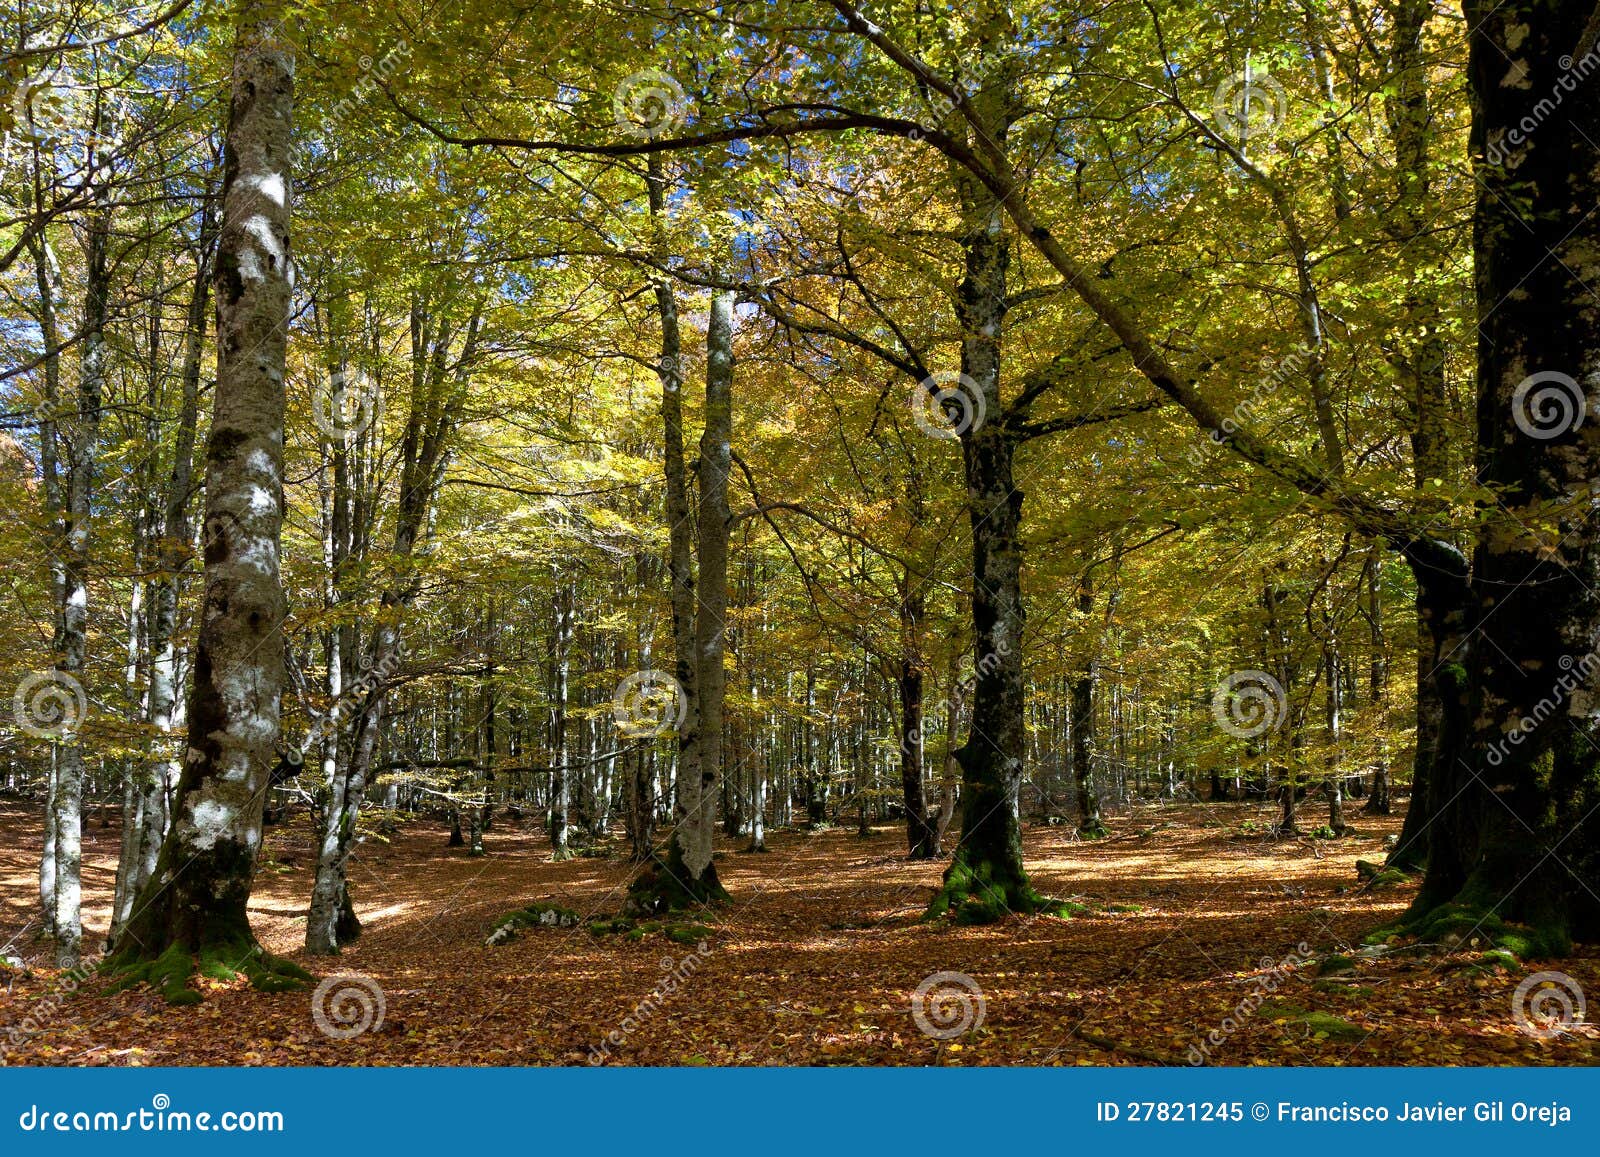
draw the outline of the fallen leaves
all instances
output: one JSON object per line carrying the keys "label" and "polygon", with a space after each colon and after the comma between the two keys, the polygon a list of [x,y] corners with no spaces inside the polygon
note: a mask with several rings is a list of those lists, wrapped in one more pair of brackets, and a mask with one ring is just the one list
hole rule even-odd
{"label": "fallen leaves", "polygon": [[[1092,910],[1077,920],[1025,919],[977,929],[924,925],[917,917],[943,866],[900,859],[901,832],[881,828],[865,846],[851,831],[770,833],[770,857],[726,856],[719,866],[735,901],[708,921],[704,957],[654,1004],[647,999],[690,951],[663,933],[594,935],[587,923],[619,911],[629,872],[623,857],[552,862],[536,824],[497,824],[480,859],[444,848],[444,833],[420,820],[353,861],[354,896],[368,932],[335,963],[299,956],[308,870],[261,873],[251,917],[265,945],[323,973],[360,972],[380,985],[388,1003],[382,1030],[335,1042],[316,1031],[309,992],[264,995],[238,982],[205,981],[206,1003],[179,1010],[140,990],[107,996],[87,984],[46,1031],[23,1039],[9,1062],[80,1065],[590,1064],[609,1033],[621,1039],[597,1063],[635,1065],[1186,1064],[1190,1047],[1218,1031],[1208,1064],[1595,1064],[1597,1042],[1582,1029],[1543,1041],[1516,1030],[1510,1000],[1521,973],[1471,965],[1471,953],[1433,958],[1359,949],[1361,936],[1405,907],[1408,888],[1363,893],[1351,888],[1357,857],[1381,857],[1381,839],[1400,817],[1312,855],[1297,843],[1231,838],[1249,804],[1142,808],[1119,827],[1152,833],[1139,841],[1075,842],[1055,828],[1027,828],[1027,855],[1041,891],[1080,897]],[[910,995],[928,975],[963,972],[983,989],[988,1011],[980,1029],[951,1040],[930,1039],[912,1022]],[[8,915],[27,910],[33,815],[0,810],[0,899]],[[1278,960],[1304,940],[1332,965],[1295,971],[1268,997],[1291,1007],[1238,1014],[1242,998],[1263,980],[1263,958]],[[52,990],[52,978],[36,964],[0,1001],[0,1038]],[[573,911],[584,923],[529,921],[515,940],[492,948],[483,943],[507,909],[530,903]],[[102,921],[115,855],[114,832],[92,833],[90,919]],[[311,863],[304,819],[268,837],[274,862]],[[1600,964],[1591,953],[1559,965],[1600,995]]]}

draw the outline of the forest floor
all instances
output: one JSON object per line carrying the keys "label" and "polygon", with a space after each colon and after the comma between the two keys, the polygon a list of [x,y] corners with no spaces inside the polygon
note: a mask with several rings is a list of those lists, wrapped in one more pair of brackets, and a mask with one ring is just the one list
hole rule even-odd
{"label": "forest floor", "polygon": [[[1355,955],[1365,934],[1401,913],[1414,886],[1361,891],[1354,861],[1379,860],[1401,817],[1353,816],[1360,835],[1338,841],[1270,838],[1271,806],[1242,804],[1143,806],[1110,819],[1114,839],[1079,843],[1066,827],[1028,826],[1026,857],[1041,892],[1080,900],[1092,911],[1075,919],[1029,918],[978,928],[933,927],[919,920],[944,864],[906,862],[901,829],[773,832],[770,855],[744,855],[728,840],[718,869],[734,901],[681,945],[659,930],[636,938],[575,927],[531,928],[506,945],[484,945],[499,916],[531,902],[562,904],[587,918],[617,912],[631,871],[620,838],[606,844],[610,856],[553,863],[538,824],[497,819],[481,859],[448,847],[438,822],[414,819],[387,842],[367,841],[352,864],[353,893],[367,932],[335,962],[300,953],[313,854],[306,816],[269,830],[250,915],[262,943],[323,975],[360,973],[382,993],[382,1024],[343,1040],[318,1031],[311,990],[269,995],[206,980],[204,1004],[171,1008],[149,989],[107,994],[95,979],[64,995],[62,977],[41,966],[45,948],[19,932],[37,918],[38,818],[30,806],[0,800],[0,937],[35,970],[0,974],[0,1054],[8,1064],[143,1065],[242,1064],[586,1064],[602,1059],[621,1064],[1188,1064],[1205,1047],[1211,1064],[1600,1064],[1600,1035],[1589,1025],[1545,1039],[1518,1029],[1513,994],[1527,973],[1558,969],[1600,1001],[1600,952],[1510,970],[1470,967],[1477,953],[1355,959],[1351,971],[1317,980],[1314,965],[1290,969],[1303,942],[1317,955]],[[115,866],[117,827],[94,822],[85,830],[85,923],[103,934]],[[919,1029],[912,996],[935,973],[965,973],[983,998],[922,1005],[929,1028],[968,1023],[973,1031],[941,1040]],[[322,1020],[340,1029],[357,1006],[338,1001]]]}

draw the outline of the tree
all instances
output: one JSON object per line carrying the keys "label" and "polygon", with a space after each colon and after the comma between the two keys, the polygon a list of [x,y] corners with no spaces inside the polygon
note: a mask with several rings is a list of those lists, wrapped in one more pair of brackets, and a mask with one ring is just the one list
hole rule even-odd
{"label": "tree", "polygon": [[203,605],[188,710],[189,749],[174,801],[172,825],[151,878],[136,899],[112,963],[127,979],[157,982],[174,1002],[198,1001],[200,995],[186,984],[197,956],[205,970],[246,973],[261,988],[289,987],[308,977],[302,968],[263,953],[250,928],[246,907],[261,831],[262,808],[280,732],[284,599],[279,579],[286,330],[294,269],[290,251],[291,130],[294,102],[294,48],[281,26],[286,12],[273,0],[244,0],[238,11],[217,262],[217,384],[206,458]]}

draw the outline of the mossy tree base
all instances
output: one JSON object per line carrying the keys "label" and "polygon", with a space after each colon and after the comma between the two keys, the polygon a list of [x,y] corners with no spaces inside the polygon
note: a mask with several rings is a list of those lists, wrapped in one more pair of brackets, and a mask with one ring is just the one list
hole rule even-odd
{"label": "mossy tree base", "polygon": [[132,951],[118,952],[101,965],[101,973],[113,982],[107,992],[121,991],[143,983],[158,990],[171,1005],[190,1005],[202,1002],[202,993],[188,982],[196,975],[224,982],[244,978],[257,990],[267,992],[297,991],[315,977],[299,965],[284,958],[271,955],[251,939],[240,939],[192,947],[175,942],[153,958]]}
{"label": "mossy tree base", "polygon": [[1381,944],[1398,937],[1413,939],[1422,944],[1437,944],[1446,952],[1469,950],[1508,954],[1519,961],[1558,958],[1571,952],[1572,942],[1565,926],[1558,922],[1545,921],[1537,924],[1519,924],[1502,918],[1489,904],[1453,903],[1421,908],[1421,897],[1397,923],[1376,930],[1364,939],[1370,944]]}
{"label": "mossy tree base", "polygon": [[1048,915],[1066,918],[1080,908],[1068,902],[1044,896],[1033,889],[1020,865],[977,857],[964,846],[956,852],[942,885],[925,912],[924,920],[952,919],[958,925],[992,924],[1014,915]]}
{"label": "mossy tree base", "polygon": [[1077,830],[1078,838],[1086,840],[1095,840],[1108,838],[1110,833],[1099,817],[1094,817],[1080,824]]}
{"label": "mossy tree base", "polygon": [[683,860],[675,839],[669,846],[665,860],[658,853],[651,856],[630,885],[622,913],[628,916],[656,915],[708,907],[730,902],[731,898],[720,882],[714,861],[708,864],[699,878],[694,877]]}

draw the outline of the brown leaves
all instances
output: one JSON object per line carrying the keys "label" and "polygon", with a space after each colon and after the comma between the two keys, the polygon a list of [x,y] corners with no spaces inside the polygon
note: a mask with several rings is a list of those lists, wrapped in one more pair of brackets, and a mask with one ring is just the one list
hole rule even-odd
{"label": "brown leaves", "polygon": [[[11,1060],[42,1064],[109,1065],[218,1064],[795,1065],[1180,1064],[1214,1032],[1207,1064],[1594,1064],[1596,1041],[1582,1031],[1542,1041],[1517,1030],[1510,1002],[1521,973],[1461,966],[1467,959],[1356,955],[1361,936],[1403,909],[1409,889],[1377,894],[1349,891],[1357,857],[1381,858],[1381,839],[1400,819],[1364,823],[1362,838],[1327,844],[1320,859],[1293,843],[1231,840],[1249,805],[1146,808],[1116,824],[1124,832],[1169,823],[1154,840],[1076,843],[1060,829],[1027,828],[1028,859],[1041,891],[1084,898],[1092,912],[1075,920],[1031,919],[960,930],[922,924],[916,917],[943,866],[900,859],[901,832],[882,829],[865,848],[851,831],[770,834],[773,855],[719,861],[734,902],[714,917],[705,956],[684,970],[689,949],[660,936],[593,935],[587,928],[532,928],[505,947],[482,947],[495,918],[534,895],[591,917],[616,913],[628,878],[623,858],[550,862],[542,834],[496,824],[482,859],[444,848],[444,832],[421,820],[352,863],[354,895],[368,932],[336,962],[302,960],[323,976],[347,972],[371,978],[387,1003],[381,1029],[336,1041],[317,1029],[311,992],[264,995],[241,983],[205,981],[206,1003],[174,1009],[145,992],[75,994],[50,1030],[25,1040]],[[927,1035],[912,1016],[912,992],[935,972],[963,973],[981,989],[986,1013],[979,1026],[943,1039]],[[309,873],[302,867],[259,875],[252,920],[269,951],[297,953]],[[10,913],[28,906],[26,811],[0,812],[7,864],[0,895]],[[1268,993],[1266,968],[1302,943],[1352,955],[1353,967],[1319,979],[1311,967],[1286,973]],[[38,971],[0,998],[0,1037],[52,988],[50,974]],[[276,862],[312,863],[304,819],[268,837]],[[1559,965],[1599,995],[1600,969],[1592,954]],[[95,884],[109,884],[115,845],[103,839],[92,848]]]}

